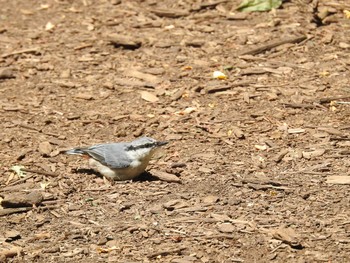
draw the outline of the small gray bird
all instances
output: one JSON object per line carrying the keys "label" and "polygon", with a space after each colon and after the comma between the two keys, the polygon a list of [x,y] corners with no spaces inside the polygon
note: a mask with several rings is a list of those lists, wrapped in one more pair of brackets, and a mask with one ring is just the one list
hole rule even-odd
{"label": "small gray bird", "polygon": [[143,137],[130,142],[125,142],[100,144],[89,147],[76,148],[66,151],[67,154],[77,154],[89,158],[89,164],[92,169],[98,172],[107,178],[119,181],[132,179],[144,172],[152,156],[157,148],[168,143],[169,142],[163,142],[147,137]]}

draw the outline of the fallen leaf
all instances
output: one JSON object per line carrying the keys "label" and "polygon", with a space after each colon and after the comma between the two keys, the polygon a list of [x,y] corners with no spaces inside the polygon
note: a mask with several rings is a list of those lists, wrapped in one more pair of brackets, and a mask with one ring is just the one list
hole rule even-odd
{"label": "fallen leaf", "polygon": [[350,19],[350,11],[346,10],[343,11],[343,12],[346,18],[349,19]]}
{"label": "fallen leaf", "polygon": [[141,91],[140,94],[141,94],[141,98],[149,102],[156,102],[160,99],[157,96],[149,92],[145,91]]}
{"label": "fallen leaf", "polygon": [[23,177],[27,176],[25,174],[21,169],[25,167],[22,166],[13,166],[9,169],[15,172],[19,177]]}
{"label": "fallen leaf", "polygon": [[55,25],[50,22],[48,22],[45,26],[45,30],[48,31],[52,30],[55,26]]}
{"label": "fallen leaf", "polygon": [[48,185],[50,185],[50,183],[40,183],[40,188],[43,190],[45,190]]}
{"label": "fallen leaf", "polygon": [[281,6],[282,2],[282,0],[243,0],[236,10],[245,12],[264,11],[268,11],[274,8],[278,8]]}

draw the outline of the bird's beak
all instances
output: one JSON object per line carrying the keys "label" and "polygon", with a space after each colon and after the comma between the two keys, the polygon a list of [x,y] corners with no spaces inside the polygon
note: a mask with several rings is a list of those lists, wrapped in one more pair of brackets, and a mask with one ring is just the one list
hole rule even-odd
{"label": "bird's beak", "polygon": [[157,147],[162,146],[168,144],[168,142],[166,141],[157,141],[157,145],[155,146],[159,146]]}

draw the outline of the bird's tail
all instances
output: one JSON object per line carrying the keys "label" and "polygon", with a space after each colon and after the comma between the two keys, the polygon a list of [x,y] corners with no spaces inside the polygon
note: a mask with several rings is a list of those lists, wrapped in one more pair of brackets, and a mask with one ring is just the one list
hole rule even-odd
{"label": "bird's tail", "polygon": [[84,151],[78,148],[74,148],[76,149],[71,149],[65,152],[67,154],[74,154],[81,155],[85,153]]}

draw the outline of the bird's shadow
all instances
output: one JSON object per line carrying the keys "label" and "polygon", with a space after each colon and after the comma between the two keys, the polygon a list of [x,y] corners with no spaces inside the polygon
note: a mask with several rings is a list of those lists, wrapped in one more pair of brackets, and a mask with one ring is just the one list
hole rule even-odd
{"label": "bird's shadow", "polygon": [[[155,181],[159,181],[159,179],[151,174],[150,172],[146,171],[140,175],[132,180],[133,181],[138,182]],[[99,173],[93,170],[94,169],[83,168],[79,168],[74,170],[74,173],[81,173],[89,175],[92,175],[101,178],[103,178],[103,176]]]}
{"label": "bird's shadow", "polygon": [[100,173],[97,172],[92,169],[86,168],[80,168],[76,169],[72,170],[74,171],[72,172],[77,173],[81,174],[80,173],[89,175],[93,175],[100,178],[104,178],[103,177]]}

